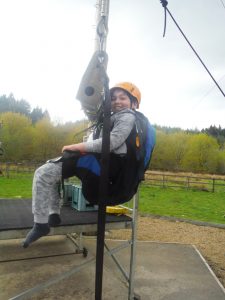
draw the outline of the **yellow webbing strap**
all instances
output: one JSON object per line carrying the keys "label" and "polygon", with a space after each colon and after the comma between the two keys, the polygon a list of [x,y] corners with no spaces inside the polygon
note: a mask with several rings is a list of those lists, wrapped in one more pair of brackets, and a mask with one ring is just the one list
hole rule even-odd
{"label": "yellow webbing strap", "polygon": [[107,206],[106,208],[106,212],[112,214],[126,214],[130,211],[129,210],[123,207],[117,206]]}

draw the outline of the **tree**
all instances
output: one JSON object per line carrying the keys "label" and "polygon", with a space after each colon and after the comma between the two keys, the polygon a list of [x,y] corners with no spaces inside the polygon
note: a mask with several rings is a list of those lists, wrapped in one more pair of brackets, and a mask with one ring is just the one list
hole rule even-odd
{"label": "tree", "polygon": [[55,142],[56,140],[55,135],[55,131],[54,127],[48,118],[43,118],[35,124],[34,130],[33,141],[34,150],[35,154],[34,155],[34,159],[40,161],[45,161],[50,158],[52,158],[59,155],[59,150]]}
{"label": "tree", "polygon": [[161,131],[156,131],[156,145],[152,157],[151,168],[163,170],[168,171],[168,170],[173,171],[178,171],[182,170],[182,165],[181,163],[185,154],[186,149],[188,140],[190,135],[183,132],[177,132],[169,134]]}
{"label": "tree", "polygon": [[152,169],[164,170],[168,170],[167,162],[166,155],[167,144],[166,146],[167,137],[168,135],[162,131],[156,130],[156,143],[152,156],[150,167]]}
{"label": "tree", "polygon": [[192,135],[189,140],[187,144],[187,148],[184,156],[182,161],[182,165],[185,171],[201,172],[216,173],[218,165],[218,160],[219,146],[215,138],[212,137],[205,134],[199,134],[197,135]]}
{"label": "tree", "polygon": [[3,124],[1,132],[1,137],[4,147],[4,159],[10,161],[20,161],[25,159],[27,160],[31,159],[32,155],[32,133],[31,120],[27,117],[18,113],[7,112],[0,115],[0,119],[1,119]]}
{"label": "tree", "polygon": [[6,95],[0,96],[0,111],[1,113],[6,112],[13,112],[22,114],[28,116],[32,119],[32,123],[34,124],[38,121],[45,117],[46,118],[50,118],[49,115],[48,111],[46,110],[43,112],[41,108],[37,107],[32,110],[32,112],[31,113],[31,108],[29,103],[25,100],[24,99],[18,100],[15,99],[12,93],[7,97]]}
{"label": "tree", "polygon": [[35,108],[34,108],[30,114],[31,119],[33,124],[37,123],[37,122],[43,118],[47,118],[50,119],[48,111],[45,110],[44,113],[41,108],[37,107]]}
{"label": "tree", "polygon": [[26,100],[22,99],[15,102],[15,112],[17,112],[21,114],[23,114],[27,116],[30,116],[30,105]]}
{"label": "tree", "polygon": [[77,121],[74,123],[68,123],[64,125],[65,133],[65,144],[72,144],[82,142],[84,138],[87,134],[88,122],[87,120],[79,120],[81,121]]}
{"label": "tree", "polygon": [[225,153],[224,149],[223,149],[219,151],[218,156],[218,161],[217,172],[215,173],[221,174],[225,174]]}
{"label": "tree", "polygon": [[214,125],[213,127],[212,125],[208,128],[202,129],[202,133],[205,133],[216,138],[219,144],[221,149],[224,148],[225,142],[225,129],[222,129],[220,125],[218,128]]}
{"label": "tree", "polygon": [[170,161],[169,168],[169,170],[174,171],[181,171],[182,169],[182,161],[185,155],[187,148],[188,141],[191,135],[184,132],[177,132],[179,133],[175,133],[168,136],[167,153],[168,161]]}
{"label": "tree", "polygon": [[12,112],[24,114],[24,115],[29,116],[30,112],[30,105],[27,101],[23,99],[19,100],[16,100],[13,95],[14,94],[10,94],[8,97],[5,95],[1,96],[0,99],[0,112]]}

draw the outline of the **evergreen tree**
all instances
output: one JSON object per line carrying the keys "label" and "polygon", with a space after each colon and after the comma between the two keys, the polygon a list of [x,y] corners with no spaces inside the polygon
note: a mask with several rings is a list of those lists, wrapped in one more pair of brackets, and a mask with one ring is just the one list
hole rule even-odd
{"label": "evergreen tree", "polygon": [[0,113],[9,112],[19,113],[28,117],[32,119],[32,124],[34,124],[43,118],[47,118],[50,119],[50,117],[48,111],[46,110],[43,112],[41,108],[38,107],[34,108],[31,112],[31,108],[29,103],[25,100],[24,99],[18,100],[15,99],[12,93],[8,96],[4,95],[0,96]]}
{"label": "evergreen tree", "polygon": [[220,125],[219,125],[218,129],[214,124],[212,127],[212,125],[208,128],[202,129],[202,133],[206,133],[208,135],[213,137],[217,139],[218,145],[219,143],[220,148],[224,148],[225,144],[225,129],[222,129]]}
{"label": "evergreen tree", "polygon": [[44,113],[41,108],[37,107],[33,109],[30,115],[30,117],[32,121],[33,124],[37,123],[40,120],[44,118],[50,119],[48,111],[45,110]]}
{"label": "evergreen tree", "polygon": [[13,95],[14,94],[11,94],[7,97],[6,95],[0,96],[0,111],[1,113],[6,112],[14,112],[23,114],[27,116],[29,116],[30,112],[30,105],[27,101],[23,99],[19,100],[16,100]]}

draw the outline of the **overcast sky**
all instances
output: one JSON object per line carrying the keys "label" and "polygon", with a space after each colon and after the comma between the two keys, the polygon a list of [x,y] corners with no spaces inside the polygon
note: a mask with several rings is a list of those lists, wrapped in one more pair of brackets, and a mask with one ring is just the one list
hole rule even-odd
{"label": "overcast sky", "polygon": [[[153,124],[192,129],[196,128],[201,129],[213,125],[225,127],[225,99],[205,70],[168,15],[166,35],[163,39],[164,12],[159,0],[110,0],[109,31],[107,42],[107,50],[109,57],[108,72],[111,87],[114,83],[121,81],[132,81],[139,87],[142,93],[142,101],[140,110],[144,112]],[[94,51],[96,0],[0,0],[0,95],[12,93],[17,100],[24,99],[30,103],[32,108],[38,106],[49,111],[52,120],[64,122],[77,120],[84,117],[79,104],[75,97],[82,76]],[[219,0],[169,0],[168,8],[206,65],[225,93],[225,1]]]}

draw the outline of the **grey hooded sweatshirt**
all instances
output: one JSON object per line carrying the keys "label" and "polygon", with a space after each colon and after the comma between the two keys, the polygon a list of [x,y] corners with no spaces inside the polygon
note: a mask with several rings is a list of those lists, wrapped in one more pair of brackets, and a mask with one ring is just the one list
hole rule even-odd
{"label": "grey hooded sweatshirt", "polygon": [[[120,111],[113,114],[112,113],[111,120],[111,127],[112,129],[110,133],[110,152],[121,155],[125,155],[127,152],[126,140],[131,132],[135,123],[135,113],[133,110],[129,109],[124,109]],[[101,153],[102,147],[102,130],[100,133],[100,138],[93,140],[85,142],[85,146],[88,153],[89,152]]]}

